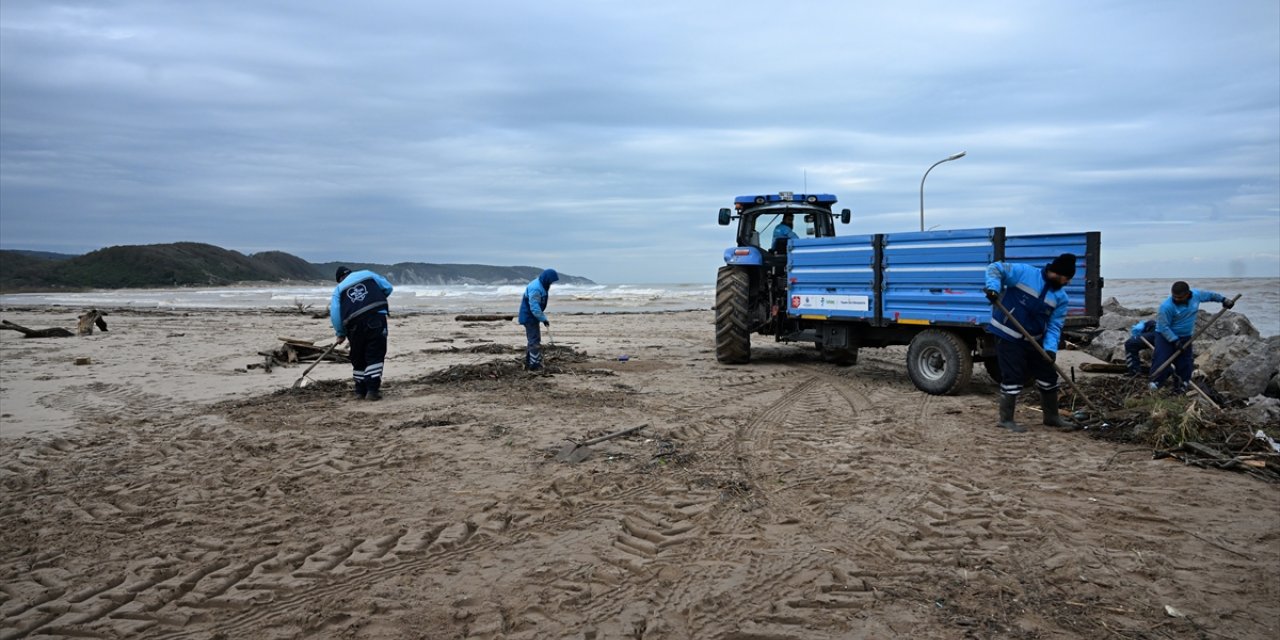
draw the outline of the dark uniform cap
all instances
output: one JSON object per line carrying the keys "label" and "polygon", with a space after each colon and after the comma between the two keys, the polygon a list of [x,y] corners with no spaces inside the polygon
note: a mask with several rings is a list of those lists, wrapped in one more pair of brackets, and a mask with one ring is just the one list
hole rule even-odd
{"label": "dark uniform cap", "polygon": [[1076,273],[1076,267],[1077,255],[1070,253],[1064,253],[1054,259],[1048,266],[1048,269],[1068,279],[1073,278]]}
{"label": "dark uniform cap", "polygon": [[345,277],[351,273],[350,269],[344,266],[337,267],[336,276],[336,282],[341,282]]}

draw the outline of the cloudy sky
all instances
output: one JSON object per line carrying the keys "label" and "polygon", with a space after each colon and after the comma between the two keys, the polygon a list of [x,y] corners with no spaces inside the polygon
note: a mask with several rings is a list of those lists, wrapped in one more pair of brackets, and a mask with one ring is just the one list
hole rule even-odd
{"label": "cloudy sky", "polygon": [[710,282],[733,233],[715,224],[716,211],[737,195],[805,189],[836,194],[855,216],[844,232],[871,233],[918,229],[920,177],[932,163],[964,149],[969,155],[932,170],[925,189],[926,225],[941,228],[1004,226],[1013,232],[1102,230],[1107,277],[1280,276],[1280,5],[1275,0],[994,2],[717,1],[215,2],[5,0],[0,7],[0,247],[78,253],[109,245],[199,240],[248,253],[276,248],[313,260],[456,262],[548,266],[607,282]]}

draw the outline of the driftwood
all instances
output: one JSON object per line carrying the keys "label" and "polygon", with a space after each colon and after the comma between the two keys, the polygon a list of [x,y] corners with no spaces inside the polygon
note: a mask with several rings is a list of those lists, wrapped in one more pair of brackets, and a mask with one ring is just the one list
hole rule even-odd
{"label": "driftwood", "polygon": [[1082,363],[1079,368],[1085,372],[1098,373],[1121,374],[1128,372],[1127,365],[1114,363]]}
{"label": "driftwood", "polygon": [[501,321],[510,321],[514,318],[514,314],[463,314],[455,317],[455,321],[460,322],[478,322]]}
{"label": "driftwood", "polygon": [[69,337],[76,335],[67,329],[59,328],[50,328],[35,330],[4,320],[0,320],[0,329],[4,329],[16,331],[22,333],[25,338]]}
{"label": "driftwood", "polygon": [[108,332],[107,324],[104,318],[108,313],[93,309],[79,316],[77,335],[92,335],[95,326],[103,332]]}
{"label": "driftwood", "polygon": [[328,347],[320,347],[315,345],[313,341],[280,337],[284,344],[272,350],[261,350],[256,353],[264,358],[263,362],[247,365],[248,369],[262,368],[266,373],[270,373],[274,366],[286,366],[299,363],[316,362],[320,360],[339,363],[350,363],[349,353],[334,350],[326,354]]}

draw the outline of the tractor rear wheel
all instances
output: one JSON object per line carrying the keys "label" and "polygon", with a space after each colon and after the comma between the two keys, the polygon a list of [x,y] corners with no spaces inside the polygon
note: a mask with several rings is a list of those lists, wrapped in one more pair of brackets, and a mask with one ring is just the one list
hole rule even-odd
{"label": "tractor rear wheel", "polygon": [[715,310],[716,356],[718,361],[725,364],[745,364],[750,358],[749,306],[750,294],[750,278],[748,272],[743,269],[725,266],[718,269]]}

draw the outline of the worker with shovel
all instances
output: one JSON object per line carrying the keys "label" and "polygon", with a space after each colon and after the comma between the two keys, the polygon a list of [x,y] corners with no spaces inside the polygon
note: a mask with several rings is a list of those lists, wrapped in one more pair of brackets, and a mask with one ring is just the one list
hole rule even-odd
{"label": "worker with shovel", "polygon": [[525,327],[527,342],[525,368],[530,371],[538,371],[542,369],[543,363],[539,322],[549,328],[550,324],[545,312],[549,299],[549,291],[551,284],[559,280],[556,270],[546,269],[536,278],[529,283],[522,298],[517,320]]}
{"label": "worker with shovel", "polygon": [[366,270],[353,272],[345,266],[339,266],[336,273],[337,284],[332,295],[330,306],[330,318],[339,344],[350,339],[350,356],[355,384],[355,398],[375,401],[381,399],[380,388],[387,345],[388,329],[387,318],[389,308],[388,299],[393,289],[391,284],[379,274]]}
{"label": "worker with shovel", "polygon": [[1141,358],[1141,352],[1152,347],[1156,339],[1156,320],[1143,320],[1135,324],[1130,331],[1130,336],[1124,344],[1126,359],[1127,375],[1133,379],[1144,375]]}
{"label": "worker with shovel", "polygon": [[[1071,430],[1078,426],[1063,419],[1058,412],[1059,377],[1054,363],[1069,302],[1067,293],[1063,289],[1075,275],[1077,258],[1073,253],[1063,253],[1045,267],[1003,262],[989,264],[986,273],[985,295],[996,308],[986,330],[996,337],[996,350],[1001,376],[998,426],[1016,433],[1027,431],[1013,419],[1016,402],[1028,373],[1032,374],[1040,391],[1044,425]],[[1028,339],[1036,339],[1043,347],[1044,355],[1031,343]],[[1007,309],[1012,318],[1006,317],[1001,308]]]}
{"label": "worker with shovel", "polygon": [[[1216,292],[1193,289],[1183,280],[1172,284],[1171,295],[1160,306],[1157,313],[1153,363],[1163,363],[1177,353],[1177,358],[1173,361],[1172,370],[1176,373],[1178,381],[1175,391],[1181,393],[1191,379],[1194,357],[1191,345],[1200,302],[1220,302],[1225,310],[1235,305],[1233,301]],[[1149,385],[1152,390],[1159,389],[1170,375],[1172,368],[1163,365],[1152,372]]]}

